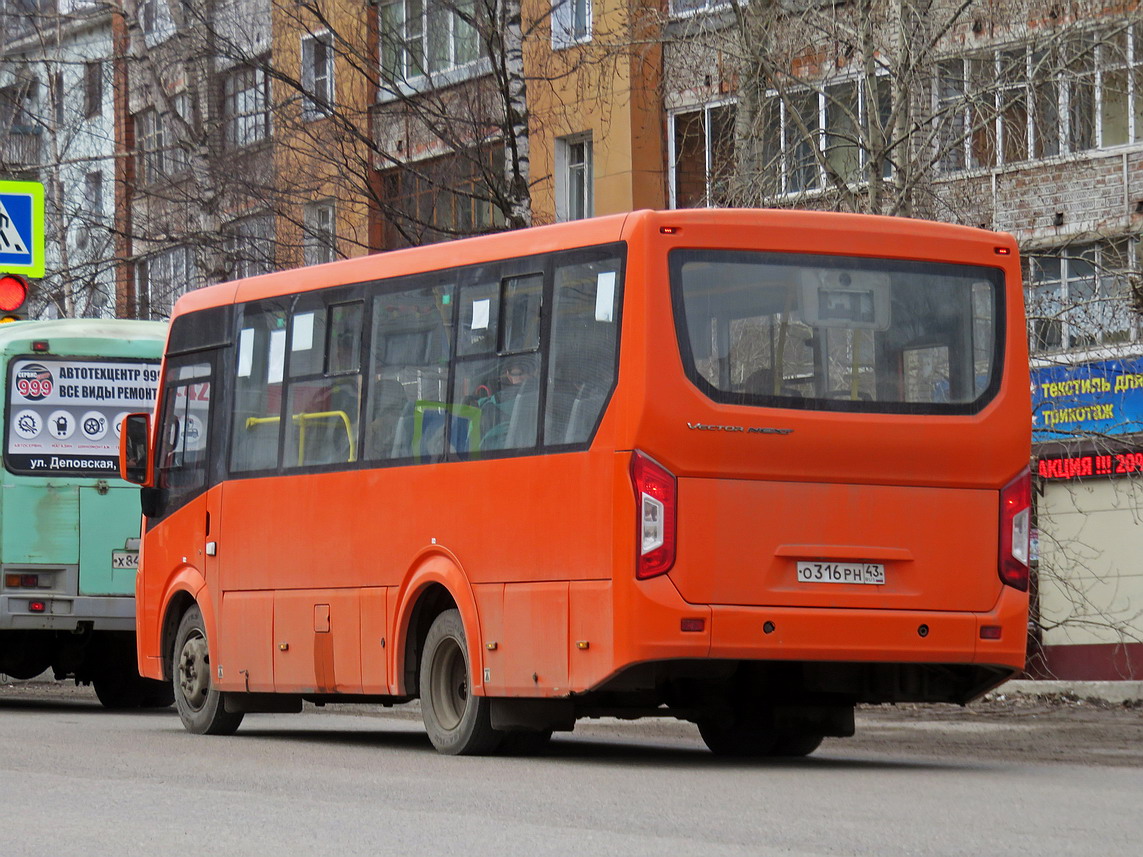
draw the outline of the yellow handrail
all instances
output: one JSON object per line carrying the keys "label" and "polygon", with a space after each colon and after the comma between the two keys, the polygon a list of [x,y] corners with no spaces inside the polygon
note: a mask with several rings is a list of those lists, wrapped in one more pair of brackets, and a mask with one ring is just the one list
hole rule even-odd
{"label": "yellow handrail", "polygon": [[[303,466],[305,458],[305,446],[306,426],[310,421],[325,419],[339,419],[344,426],[349,444],[349,449],[347,461],[351,462],[356,460],[357,452],[356,440],[353,435],[352,425],[346,412],[340,411],[308,412],[291,415],[292,422],[299,425],[298,465]],[[248,417],[246,421],[247,431],[258,425],[281,421],[279,417]]]}

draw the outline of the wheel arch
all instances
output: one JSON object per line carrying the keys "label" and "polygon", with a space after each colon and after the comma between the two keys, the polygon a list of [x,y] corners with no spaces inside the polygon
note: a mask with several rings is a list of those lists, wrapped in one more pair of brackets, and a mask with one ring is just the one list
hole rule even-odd
{"label": "wheel arch", "polygon": [[172,679],[172,662],[171,653],[179,625],[183,616],[193,606],[199,606],[207,632],[208,644],[213,645],[215,625],[213,609],[209,597],[203,597],[206,585],[205,581],[197,569],[184,568],[172,580],[165,597],[159,631],[159,650],[164,680]]}
{"label": "wheel arch", "polygon": [[478,610],[470,585],[457,560],[450,552],[439,548],[421,555],[411,569],[400,589],[395,623],[396,635],[399,642],[395,656],[397,695],[417,696],[421,654],[430,627],[437,616],[449,609],[457,609],[463,623],[471,668],[473,692],[481,693],[483,689],[483,659],[481,653]]}

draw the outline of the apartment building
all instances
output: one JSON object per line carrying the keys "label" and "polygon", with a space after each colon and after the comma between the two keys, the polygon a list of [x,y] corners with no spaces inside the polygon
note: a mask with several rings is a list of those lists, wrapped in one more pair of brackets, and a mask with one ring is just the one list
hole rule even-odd
{"label": "apartment building", "polygon": [[91,0],[5,0],[0,5],[0,162],[0,178],[39,181],[45,185],[46,220],[45,249],[47,275],[35,285],[28,309],[35,315],[109,317],[115,312],[115,252],[112,228],[114,205],[114,128],[111,78],[113,53],[111,17],[104,5]]}

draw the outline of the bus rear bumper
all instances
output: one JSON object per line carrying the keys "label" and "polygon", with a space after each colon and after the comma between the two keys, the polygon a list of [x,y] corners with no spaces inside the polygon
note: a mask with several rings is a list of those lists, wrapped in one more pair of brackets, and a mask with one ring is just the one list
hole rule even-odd
{"label": "bus rear bumper", "polygon": [[130,596],[72,596],[49,593],[31,595],[23,594],[0,594],[0,630],[36,630],[75,631],[87,627],[97,631],[135,631],[135,609],[134,598]]}
{"label": "bus rear bumper", "polygon": [[709,657],[721,659],[897,663],[976,664],[1023,669],[1026,655],[1028,595],[1005,586],[994,608],[986,613],[815,608],[712,606]]}

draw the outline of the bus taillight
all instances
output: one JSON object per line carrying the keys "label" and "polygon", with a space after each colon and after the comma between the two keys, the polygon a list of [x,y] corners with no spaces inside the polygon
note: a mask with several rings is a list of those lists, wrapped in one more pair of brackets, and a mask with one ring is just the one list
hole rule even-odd
{"label": "bus taillight", "polygon": [[1029,470],[1025,470],[1022,474],[1004,488],[1000,496],[1000,541],[999,574],[1003,583],[1026,592],[1029,584],[1031,497],[1031,478]]}
{"label": "bus taillight", "polygon": [[636,451],[632,457],[631,474],[637,500],[639,551],[636,564],[636,578],[645,579],[666,573],[672,568],[675,559],[677,490],[675,478],[670,472],[643,454]]}

